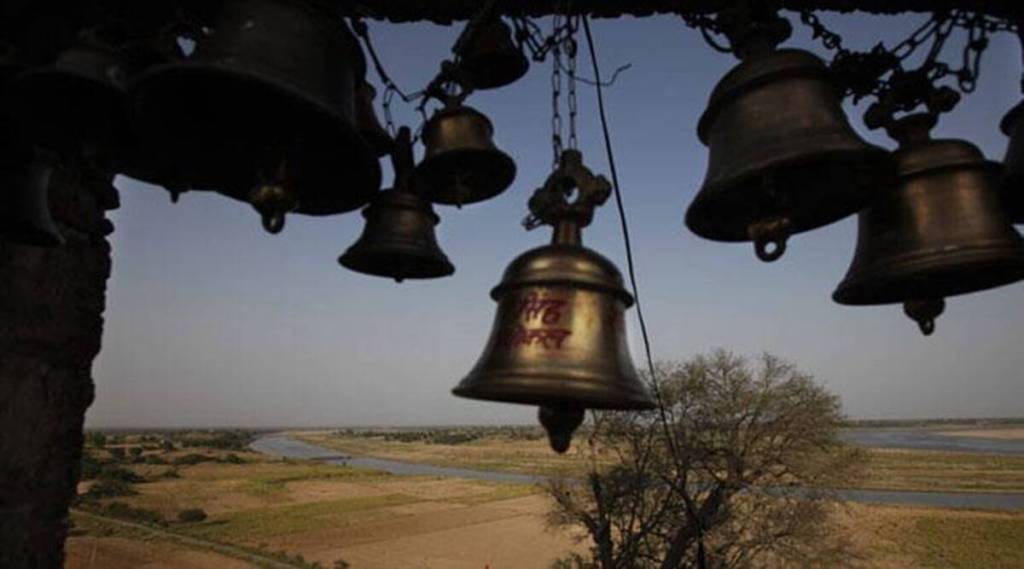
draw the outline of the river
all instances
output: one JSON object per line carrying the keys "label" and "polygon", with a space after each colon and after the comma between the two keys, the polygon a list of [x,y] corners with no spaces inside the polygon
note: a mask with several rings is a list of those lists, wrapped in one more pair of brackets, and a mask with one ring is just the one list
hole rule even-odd
{"label": "river", "polygon": [[[398,475],[407,475],[462,478],[497,482],[534,484],[544,481],[546,477],[531,475],[447,467],[376,458],[348,456],[326,448],[303,442],[281,434],[262,436],[251,444],[251,449],[271,456],[321,461],[327,463],[362,468],[370,468]],[[1024,494],[923,492],[874,490],[839,490],[838,495],[845,500],[860,502],[956,508],[983,509],[1024,510]],[[886,438],[892,442],[900,441],[907,445],[917,439],[911,436]],[[978,439],[963,439],[969,448],[971,442],[985,442]],[[848,437],[851,441],[860,444],[856,437]],[[898,447],[903,448],[936,448],[930,447]],[[958,441],[955,437],[942,437]],[[954,450],[943,447],[939,450]],[[992,449],[982,452],[997,452]],[[927,441],[932,437],[923,437]]]}

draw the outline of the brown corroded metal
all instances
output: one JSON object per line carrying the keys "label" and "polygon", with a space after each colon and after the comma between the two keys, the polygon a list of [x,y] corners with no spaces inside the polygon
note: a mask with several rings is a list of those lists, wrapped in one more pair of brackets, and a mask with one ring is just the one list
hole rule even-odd
{"label": "brown corroded metal", "polygon": [[490,199],[504,192],[513,182],[516,172],[515,163],[509,156],[497,148],[493,141],[493,125],[487,117],[471,107],[449,103],[430,118],[423,130],[423,139],[426,150],[424,160],[415,168],[413,185],[435,203],[460,206]]}
{"label": "brown corroded metal", "polygon": [[411,133],[408,127],[402,127],[398,132],[392,154],[396,182],[394,188],[380,192],[371,204],[362,212],[367,221],[363,234],[339,259],[339,263],[349,269],[369,275],[389,277],[397,280],[439,278],[453,274],[455,269],[438,244],[434,229],[440,220],[427,201],[412,191],[409,184],[413,161]]}
{"label": "brown corroded metal", "polygon": [[770,262],[781,257],[789,236],[828,224],[850,215],[864,207],[890,174],[886,152],[863,141],[852,129],[842,109],[840,94],[830,79],[826,66],[817,56],[803,50],[785,49],[748,57],[728,73],[713,90],[708,107],[699,121],[698,136],[710,148],[706,178],[686,214],[686,226],[702,237],[724,241],[753,241],[758,258]]}
{"label": "brown corroded metal", "polygon": [[[609,409],[648,409],[655,405],[633,366],[626,341],[624,313],[634,300],[623,286],[622,277],[612,262],[581,244],[581,229],[591,221],[594,207],[606,201],[611,187],[603,177],[593,176],[583,166],[579,152],[570,150],[562,154],[561,166],[531,200],[531,208],[539,223],[554,225],[553,243],[528,251],[510,263],[500,283],[490,294],[499,305],[490,337],[479,362],[452,392],[467,398],[535,405],[552,409],[542,414],[556,451],[563,452],[569,445],[565,442],[579,422],[572,419],[586,408]],[[573,203],[566,201],[566,193],[575,189],[579,195]]]}
{"label": "brown corroded metal", "polygon": [[930,115],[915,115],[899,120],[889,133],[901,143],[894,156],[899,181],[860,214],[857,248],[847,275],[832,296],[837,303],[852,305],[905,303],[905,312],[917,321],[926,335],[934,329],[934,320],[942,311],[941,298],[993,288],[1024,279],[1024,241],[1008,222],[1000,202],[997,184],[1000,168],[997,163],[985,160],[980,150],[964,140],[932,140],[928,133],[935,123]]}
{"label": "brown corroded metal", "polygon": [[236,199],[249,202],[255,187],[273,181],[281,163],[288,163],[288,186],[295,193],[297,214],[326,215],[355,210],[366,204],[379,189],[381,173],[377,158],[359,135],[355,124],[355,89],[366,73],[362,52],[346,23],[320,3],[303,0],[225,0],[215,14],[212,30],[199,36],[194,53],[186,60],[159,66],[141,75],[132,86],[135,115],[140,130],[151,138],[175,142],[171,151],[184,170],[182,174],[189,187],[214,190]]}

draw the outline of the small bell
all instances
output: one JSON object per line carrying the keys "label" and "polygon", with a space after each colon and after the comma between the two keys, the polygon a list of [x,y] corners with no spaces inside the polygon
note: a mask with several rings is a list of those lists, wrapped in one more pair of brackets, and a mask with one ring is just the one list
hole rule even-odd
{"label": "small bell", "polygon": [[897,184],[860,213],[857,248],[847,275],[834,292],[833,299],[840,304],[861,305],[904,303],[905,313],[917,322],[926,336],[934,331],[934,321],[944,309],[944,297],[979,291],[1012,283],[1024,278],[1024,241],[1009,223],[1001,207],[997,184],[1000,166],[985,159],[979,149],[963,140],[933,140],[928,133],[935,126],[935,118],[927,113],[901,118],[888,132],[901,144],[894,154],[898,177]]}
{"label": "small bell", "polygon": [[822,60],[808,51],[790,49],[774,50],[774,44],[789,35],[788,22],[783,33],[770,39],[756,33],[746,36],[736,51],[745,58],[716,85],[697,129],[700,140],[709,147],[709,162],[705,180],[686,214],[686,225],[699,236],[720,241],[753,241],[757,256],[763,261],[776,261],[785,252],[787,237],[837,221],[860,210],[870,201],[876,188],[891,175],[886,152],[863,141],[852,129],[841,107],[841,96]]}
{"label": "small bell", "polygon": [[515,45],[510,28],[498,17],[490,17],[477,24],[471,24],[460,39],[453,50],[459,57],[458,64],[461,78],[473,89],[491,89],[505,86],[513,83],[525,75],[529,68],[529,62],[521,49]]}
{"label": "small bell", "polygon": [[364,81],[357,87],[355,103],[356,124],[360,134],[377,157],[389,155],[394,147],[394,141],[378,120],[373,106],[373,102],[376,96],[376,91],[372,85]]}
{"label": "small bell", "polygon": [[46,247],[52,247],[62,245],[64,241],[50,212],[49,199],[50,189],[57,176],[58,168],[55,156],[48,153],[38,152],[35,158],[20,164],[13,170],[4,173],[2,177],[4,186],[0,192],[0,237],[6,241],[19,244]]}
{"label": "small bell", "polygon": [[[490,292],[499,305],[489,341],[475,367],[452,392],[466,398],[536,405],[541,407],[539,418],[548,432],[554,451],[565,452],[575,428],[582,422],[583,409],[650,409],[656,405],[633,367],[626,340],[624,312],[634,301],[623,285],[622,276],[611,261],[581,245],[581,229],[591,222],[594,208],[606,201],[611,191],[606,178],[595,176],[583,166],[581,153],[570,149],[562,153],[560,167],[532,197],[527,228],[545,224],[554,226],[553,243],[524,253],[508,265],[501,283]],[[576,189],[577,199],[570,204],[567,197]]]}
{"label": "small bell", "polygon": [[363,234],[339,259],[339,263],[347,268],[361,273],[394,278],[398,283],[408,278],[415,279],[439,278],[453,274],[455,269],[437,243],[434,229],[439,221],[430,204],[408,189],[408,181],[413,161],[410,129],[403,127],[398,134],[393,155],[396,183],[396,188],[381,192],[363,212],[366,222]]}
{"label": "small bell", "polygon": [[483,114],[469,107],[460,105],[448,105],[432,116],[423,129],[423,138],[426,149],[425,157],[414,172],[414,186],[424,193],[434,203],[460,206],[487,200],[504,192],[515,179],[516,169],[514,161],[493,144],[493,125]]}
{"label": "small bell", "polygon": [[1024,224],[1024,119],[1024,100],[1007,113],[1000,123],[1001,131],[1010,138],[1003,163],[1004,169],[1002,184],[1004,202],[1011,222],[1017,224]]}
{"label": "small bell", "polygon": [[257,175],[283,161],[289,162],[290,190],[297,196],[297,214],[328,215],[355,210],[367,204],[379,190],[381,175],[379,161],[357,130],[355,106],[357,84],[366,76],[366,61],[349,27],[325,3],[302,0],[226,0],[219,3],[211,28],[197,39],[195,50],[187,59],[156,66],[139,76],[132,84],[133,115],[139,129],[148,139],[174,142],[167,150],[181,167],[180,175],[189,187],[212,190],[242,201],[250,201],[253,186],[262,182]]}

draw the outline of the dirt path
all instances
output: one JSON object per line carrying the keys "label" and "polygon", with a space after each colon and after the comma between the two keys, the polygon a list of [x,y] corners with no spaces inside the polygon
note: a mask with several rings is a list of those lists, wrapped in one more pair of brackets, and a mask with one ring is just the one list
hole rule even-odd
{"label": "dirt path", "polygon": [[294,569],[301,566],[258,554],[242,548],[210,541],[165,530],[157,529],[146,525],[95,514],[77,509],[72,509],[74,514],[131,529],[143,531],[179,544],[228,556],[271,569]]}

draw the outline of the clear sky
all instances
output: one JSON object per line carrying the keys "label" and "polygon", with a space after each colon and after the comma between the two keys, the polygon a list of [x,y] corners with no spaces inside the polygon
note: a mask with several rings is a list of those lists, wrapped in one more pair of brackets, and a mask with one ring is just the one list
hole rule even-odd
{"label": "clear sky", "polygon": [[[519,226],[530,194],[550,172],[550,65],[535,64],[526,78],[507,88],[475,94],[468,103],[491,116],[499,145],[516,160],[519,175],[511,189],[495,200],[461,209],[440,207],[439,241],[458,270],[452,278],[399,284],[343,270],[335,259],[363,230],[358,213],[329,218],[291,217],[283,235],[265,235],[254,211],[215,194],[189,193],[173,206],[164,191],[119,177],[123,207],[113,214],[114,271],[109,286],[103,351],[95,364],[96,400],[88,414],[89,426],[282,425],[403,425],[532,422],[533,408],[457,399],[448,392],[475,363],[490,330],[495,306],[488,294],[515,255],[548,241],[548,230],[525,231]],[[604,74],[624,63],[633,65],[606,94],[622,189],[631,221],[642,296],[657,360],[683,358],[720,346],[751,355],[768,350],[795,362],[841,396],[848,416],[858,417],[1024,416],[1024,354],[1019,333],[1024,323],[1024,287],[1017,285],[950,300],[933,336],[924,339],[898,306],[858,308],[835,305],[829,297],[848,267],[856,236],[855,218],[792,239],[786,256],[772,265],[755,260],[750,244],[723,244],[700,239],[683,228],[682,215],[704,177],[707,151],[696,138],[696,125],[713,85],[736,61],[705,46],[699,36],[673,17],[595,21],[593,25]],[[980,86],[936,131],[942,137],[966,137],[998,160],[1007,143],[996,127],[1001,117],[1019,98],[1020,49],[1014,37],[1000,34],[987,52]],[[410,91],[428,82],[462,26],[397,25],[369,24],[384,63],[398,83]],[[836,15],[824,17],[857,49],[904,37],[923,17],[880,18]],[[607,174],[592,88],[580,84],[580,144],[588,165]],[[607,205],[584,235],[586,243],[626,268],[615,208]],[[632,310],[628,329],[636,363],[642,363],[638,331]],[[788,13],[798,31],[788,45],[810,47],[808,32]],[[859,129],[870,141],[891,148],[884,136]],[[589,60],[581,50],[580,73],[589,77]],[[397,117],[412,122],[417,115],[397,108]],[[850,114],[858,129],[863,106]]]}

